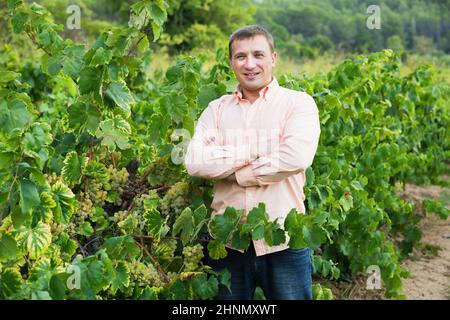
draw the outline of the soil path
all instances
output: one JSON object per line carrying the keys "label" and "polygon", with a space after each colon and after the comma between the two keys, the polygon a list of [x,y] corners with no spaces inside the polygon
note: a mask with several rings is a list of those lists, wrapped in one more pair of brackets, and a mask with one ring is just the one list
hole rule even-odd
{"label": "soil path", "polygon": [[414,249],[413,255],[401,264],[410,271],[410,277],[403,280],[404,292],[408,299],[417,300],[421,300],[450,299],[450,217],[446,220],[442,220],[436,214],[422,212],[421,203],[424,198],[441,198],[450,210],[450,192],[448,188],[444,188],[437,186],[419,186],[410,184],[406,184],[405,191],[400,191],[402,198],[415,202],[417,207],[425,217],[420,223],[422,234],[421,242],[424,244],[418,249]]}

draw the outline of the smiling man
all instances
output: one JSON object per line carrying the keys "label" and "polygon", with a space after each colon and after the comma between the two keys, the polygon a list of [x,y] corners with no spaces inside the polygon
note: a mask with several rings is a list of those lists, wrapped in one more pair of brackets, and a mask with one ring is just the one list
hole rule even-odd
{"label": "smiling man", "polygon": [[[277,219],[281,226],[287,214],[293,209],[305,214],[303,187],[306,179],[305,171],[311,165],[317,149],[320,133],[319,112],[313,98],[305,93],[281,87],[272,73],[277,59],[272,35],[259,25],[244,27],[234,32],[229,39],[229,52],[230,64],[238,81],[235,91],[211,102],[201,115],[187,150],[185,161],[188,174],[214,180],[214,198],[212,203],[213,215],[222,214],[228,206],[243,210],[247,213],[263,201],[271,220]],[[276,246],[270,246],[263,240],[254,240],[246,252],[227,246],[227,258],[214,260],[206,255],[205,263],[218,271],[226,267],[231,273],[231,291],[222,286],[219,291],[218,299],[252,299],[257,284],[262,288],[267,299],[312,299],[311,260],[309,248],[290,249],[286,243]]]}

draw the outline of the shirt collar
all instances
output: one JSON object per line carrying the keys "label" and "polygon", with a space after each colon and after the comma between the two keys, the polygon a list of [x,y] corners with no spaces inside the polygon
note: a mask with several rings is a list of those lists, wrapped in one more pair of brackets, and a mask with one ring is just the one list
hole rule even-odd
{"label": "shirt collar", "polygon": [[[262,88],[259,92],[259,96],[264,98],[266,101],[272,97],[279,87],[278,80],[274,77],[273,77],[271,82]],[[238,83],[234,91],[234,95],[238,103],[243,99],[242,96],[242,92],[241,87]]]}

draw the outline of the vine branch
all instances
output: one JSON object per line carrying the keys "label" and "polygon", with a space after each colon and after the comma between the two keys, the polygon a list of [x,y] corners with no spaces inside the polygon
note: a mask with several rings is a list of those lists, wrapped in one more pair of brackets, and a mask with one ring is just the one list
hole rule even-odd
{"label": "vine branch", "polygon": [[135,239],[135,242],[145,253],[150,259],[157,269],[159,274],[161,275],[166,283],[170,282],[169,281],[167,274],[164,271],[159,263],[151,254],[146,247],[142,245],[137,241]]}

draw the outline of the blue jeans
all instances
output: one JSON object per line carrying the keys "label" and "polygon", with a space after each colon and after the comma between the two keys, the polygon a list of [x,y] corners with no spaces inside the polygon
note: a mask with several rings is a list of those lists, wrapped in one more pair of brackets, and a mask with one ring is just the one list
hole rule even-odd
{"label": "blue jeans", "polygon": [[309,248],[293,249],[289,249],[257,257],[252,243],[249,249],[243,253],[227,248],[228,255],[224,259],[214,260],[207,255],[207,250],[205,250],[205,258],[204,262],[218,272],[226,267],[231,274],[231,292],[224,286],[220,284],[219,293],[216,299],[221,300],[252,300],[257,284],[261,287],[266,298],[270,300],[312,300],[312,263]]}

